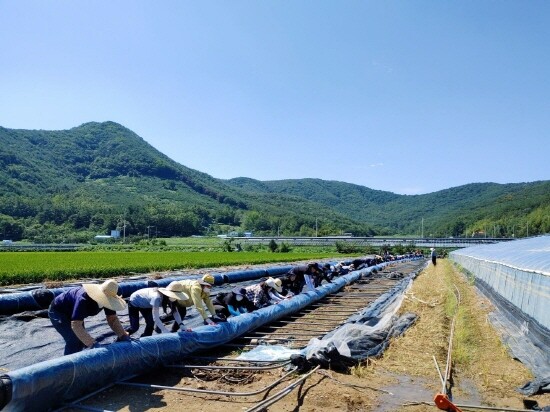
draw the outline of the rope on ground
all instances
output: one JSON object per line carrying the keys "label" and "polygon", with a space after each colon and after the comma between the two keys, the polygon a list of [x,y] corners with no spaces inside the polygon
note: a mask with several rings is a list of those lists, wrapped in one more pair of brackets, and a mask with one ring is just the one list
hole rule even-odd
{"label": "rope on ground", "polygon": [[435,307],[441,303],[437,301],[432,303],[424,301],[416,297],[415,297],[413,293],[407,293],[403,296],[407,299],[417,301],[421,303],[430,307]]}
{"label": "rope on ground", "polygon": [[456,319],[461,301],[460,290],[453,284],[455,290],[453,291],[457,303],[455,308],[455,312],[451,321],[448,345],[445,374],[442,376],[435,358],[434,359],[441,380],[442,386],[441,392],[436,394],[434,398],[435,405],[442,410],[457,412],[461,412],[458,406],[454,404],[449,397],[450,389],[447,384],[450,382],[452,371],[452,345],[454,334]]}

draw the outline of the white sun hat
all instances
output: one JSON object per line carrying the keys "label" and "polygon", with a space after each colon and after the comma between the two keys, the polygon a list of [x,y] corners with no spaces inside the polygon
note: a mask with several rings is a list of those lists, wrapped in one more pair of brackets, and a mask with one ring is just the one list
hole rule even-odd
{"label": "white sun hat", "polygon": [[118,284],[114,279],[109,279],[100,285],[98,284],[82,284],[82,286],[88,295],[101,306],[116,311],[122,310],[126,308],[126,303],[121,297],[117,295],[118,289]]}
{"label": "white sun hat", "polygon": [[166,287],[168,288],[161,288],[157,289],[163,294],[171,298],[184,301],[189,299],[189,296],[185,293],[183,291],[183,285],[177,281],[173,281]]}
{"label": "white sun hat", "polygon": [[270,287],[274,289],[278,292],[282,292],[282,283],[281,279],[275,279],[271,277],[266,280],[266,284]]}

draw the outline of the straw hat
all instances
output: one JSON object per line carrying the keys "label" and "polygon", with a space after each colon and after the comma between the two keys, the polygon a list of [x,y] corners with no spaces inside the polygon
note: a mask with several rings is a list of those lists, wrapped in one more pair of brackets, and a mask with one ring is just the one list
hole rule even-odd
{"label": "straw hat", "polygon": [[268,285],[268,286],[274,289],[278,292],[282,292],[282,283],[281,279],[275,279],[271,277],[264,282]]}
{"label": "straw hat", "polygon": [[82,286],[88,295],[90,297],[101,306],[115,311],[119,311],[126,308],[126,303],[121,297],[117,295],[118,289],[118,284],[115,280],[109,279],[100,285],[98,284],[83,284]]}
{"label": "straw hat", "polygon": [[183,285],[177,281],[173,281],[166,287],[168,288],[159,288],[158,291],[170,298],[172,298],[178,300],[188,300],[189,296],[185,293],[183,291]]}
{"label": "straw hat", "polygon": [[212,287],[215,281],[214,276],[210,274],[206,274],[208,275],[204,275],[199,281],[199,282],[201,285],[208,286]]}

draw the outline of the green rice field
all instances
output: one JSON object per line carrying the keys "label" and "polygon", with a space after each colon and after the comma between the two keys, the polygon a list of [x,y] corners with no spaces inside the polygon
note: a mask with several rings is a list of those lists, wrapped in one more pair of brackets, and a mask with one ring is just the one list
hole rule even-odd
{"label": "green rice field", "polygon": [[75,252],[12,252],[0,253],[0,285],[20,284],[73,279],[89,277],[100,278],[171,270],[229,266],[236,265],[286,262],[327,258],[334,256],[334,252],[273,253],[269,252],[195,252],[165,251],[161,252],[147,251],[118,252],[108,251],[77,251]]}

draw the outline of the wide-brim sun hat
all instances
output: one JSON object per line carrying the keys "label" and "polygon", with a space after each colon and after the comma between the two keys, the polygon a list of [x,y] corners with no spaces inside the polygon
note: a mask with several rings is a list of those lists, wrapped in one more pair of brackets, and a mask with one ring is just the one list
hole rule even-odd
{"label": "wide-brim sun hat", "polygon": [[117,295],[118,289],[118,283],[114,280],[110,279],[101,284],[82,284],[82,286],[88,295],[92,299],[101,306],[115,311],[119,311],[124,309],[128,306],[122,297]]}
{"label": "wide-brim sun hat", "polygon": [[212,287],[214,285],[215,281],[214,276],[209,274],[205,275],[199,280],[200,285],[208,286]]}
{"label": "wide-brim sun hat", "polygon": [[158,288],[159,292],[168,297],[171,298],[184,301],[189,299],[189,296],[185,293],[183,291],[183,285],[180,283],[176,281],[170,283],[167,287],[168,288]]}
{"label": "wide-brim sun hat", "polygon": [[266,280],[266,284],[270,287],[274,289],[278,292],[282,292],[282,281],[279,279],[275,279],[270,277]]}

